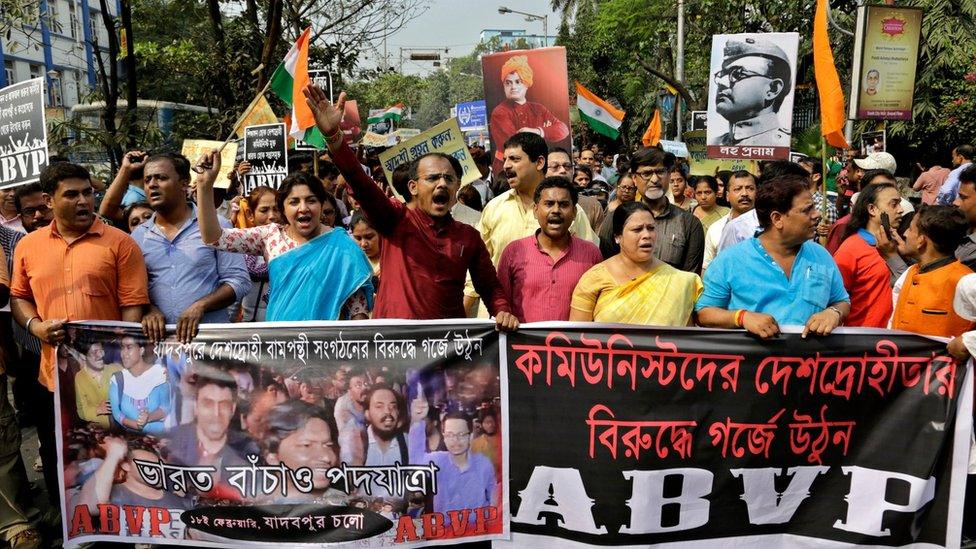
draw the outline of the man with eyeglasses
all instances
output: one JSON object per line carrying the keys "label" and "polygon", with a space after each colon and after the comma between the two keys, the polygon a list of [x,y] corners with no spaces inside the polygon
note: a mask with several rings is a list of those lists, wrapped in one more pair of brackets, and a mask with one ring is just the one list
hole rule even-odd
{"label": "man with eyeglasses", "polygon": [[426,422],[429,406],[421,391],[411,404],[411,425],[408,436],[411,457],[423,457],[412,461],[419,463],[434,463],[438,468],[437,477],[438,489],[433,498],[433,512],[444,513],[448,523],[453,519],[447,511],[471,510],[473,512],[456,514],[457,518],[467,517],[468,523],[474,523],[480,508],[497,505],[496,477],[494,467],[490,459],[479,453],[471,451],[473,423],[470,417],[461,412],[449,412],[442,421],[442,434],[447,451],[425,452],[426,434]]}
{"label": "man with eyeglasses", "polygon": [[[669,201],[666,194],[669,184],[669,174],[676,161],[674,155],[657,148],[643,148],[634,154],[631,164],[631,172],[638,191],[637,195],[651,210],[656,222],[655,230],[657,235],[653,254],[661,260],[678,269],[694,273],[701,272],[704,249],[704,231],[701,222],[692,214],[676,206]],[[600,234],[600,249],[606,259],[620,252],[614,237],[611,223],[603,223]]]}
{"label": "man with eyeglasses", "polygon": [[490,256],[477,230],[454,219],[450,214],[459,187],[462,170],[457,159],[441,153],[428,153],[411,162],[408,187],[415,207],[409,208],[397,199],[389,197],[364,171],[339,129],[347,94],[341,93],[336,103],[331,103],[321,89],[313,84],[303,90],[306,102],[315,116],[318,128],[325,137],[331,155],[366,216],[385,239],[381,254],[384,283],[379,287],[372,318],[433,319],[466,317],[462,294],[466,276],[470,271],[475,290],[484,297],[488,311],[494,315],[498,329],[515,330],[518,325],[500,284]]}
{"label": "man with eyeglasses", "polygon": [[789,58],[783,50],[774,44],[752,38],[741,40],[729,40],[725,45],[722,69],[713,75],[716,86],[715,110],[729,122],[729,131],[712,140],[709,145],[769,146],[790,147],[790,129],[781,127],[778,111],[792,89],[791,68]]}
{"label": "man with eyeglasses", "polygon": [[[13,320],[8,305],[0,309],[0,326],[11,326],[12,330],[0,330],[0,345],[8,358],[6,370],[16,378],[12,384],[15,404],[22,421],[29,421],[35,416],[31,412],[38,399],[32,397],[37,390],[47,391],[37,381],[41,350],[41,342]],[[14,204],[22,222],[23,229],[28,233],[47,226],[53,221],[54,212],[46,203],[46,196],[38,182],[14,188]],[[0,244],[6,256],[8,272],[13,272],[14,251],[25,233],[0,224]],[[13,344],[14,340],[19,344],[19,348]]]}
{"label": "man with eyeglasses", "polygon": [[[547,166],[546,177],[557,176],[566,178],[573,182],[575,181],[575,167],[568,152],[562,148],[555,148],[548,153],[547,160]],[[578,199],[578,204],[585,213],[592,229],[599,228],[605,216],[605,209],[598,199],[591,196],[579,194]],[[579,191],[584,191],[585,187],[578,187]]]}

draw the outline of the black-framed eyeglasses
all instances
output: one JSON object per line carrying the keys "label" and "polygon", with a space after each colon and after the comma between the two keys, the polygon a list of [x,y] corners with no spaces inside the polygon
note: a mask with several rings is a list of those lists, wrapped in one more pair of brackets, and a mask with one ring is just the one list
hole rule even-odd
{"label": "black-framed eyeglasses", "polygon": [[635,176],[643,180],[649,180],[651,177],[656,176],[659,178],[663,177],[670,171],[666,168],[652,168],[644,170],[639,170],[634,172]]}
{"label": "black-framed eyeglasses", "polygon": [[727,77],[729,81],[729,87],[733,86],[740,81],[747,78],[760,77],[770,78],[767,74],[750,71],[738,66],[734,66],[723,69],[713,75],[714,80],[716,84],[720,84],[720,80]]}

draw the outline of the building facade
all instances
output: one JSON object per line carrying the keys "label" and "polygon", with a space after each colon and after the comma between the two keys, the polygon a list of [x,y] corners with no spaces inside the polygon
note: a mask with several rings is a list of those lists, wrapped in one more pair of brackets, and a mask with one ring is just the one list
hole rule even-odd
{"label": "building facade", "polygon": [[526,30],[522,29],[483,29],[480,34],[480,43],[490,46],[491,51],[503,51],[513,49],[519,49],[526,46],[529,48],[535,48],[555,45],[556,40],[556,36],[545,36],[538,34],[528,34]]}
{"label": "building facade", "polygon": [[[46,78],[47,106],[66,109],[85,100],[97,83],[96,43],[103,52],[103,63],[116,62],[108,58],[108,32],[104,23],[100,0],[39,0],[34,24],[14,26],[9,36],[0,36],[0,58],[3,62],[4,70],[0,75],[0,87],[39,77]],[[120,9],[119,0],[106,0],[105,5],[112,16],[117,15]]]}

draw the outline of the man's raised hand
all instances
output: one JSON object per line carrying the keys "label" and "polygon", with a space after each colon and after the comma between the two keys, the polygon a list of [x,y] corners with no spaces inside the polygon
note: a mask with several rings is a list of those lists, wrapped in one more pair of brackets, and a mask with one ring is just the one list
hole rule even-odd
{"label": "man's raised hand", "polygon": [[309,84],[302,90],[309,108],[313,113],[317,126],[325,137],[333,135],[338,131],[343,114],[347,96],[345,92],[340,93],[339,97],[334,104],[330,102],[322,89],[315,84]]}

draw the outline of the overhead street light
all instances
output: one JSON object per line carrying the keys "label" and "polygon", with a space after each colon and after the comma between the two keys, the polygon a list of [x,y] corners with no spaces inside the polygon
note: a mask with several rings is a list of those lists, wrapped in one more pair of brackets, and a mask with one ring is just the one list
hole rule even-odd
{"label": "overhead street light", "polygon": [[544,45],[548,46],[548,15],[538,15],[511,9],[503,6],[498,8],[498,13],[503,15],[512,13],[525,16],[527,20],[537,20],[542,21],[544,30]]}

